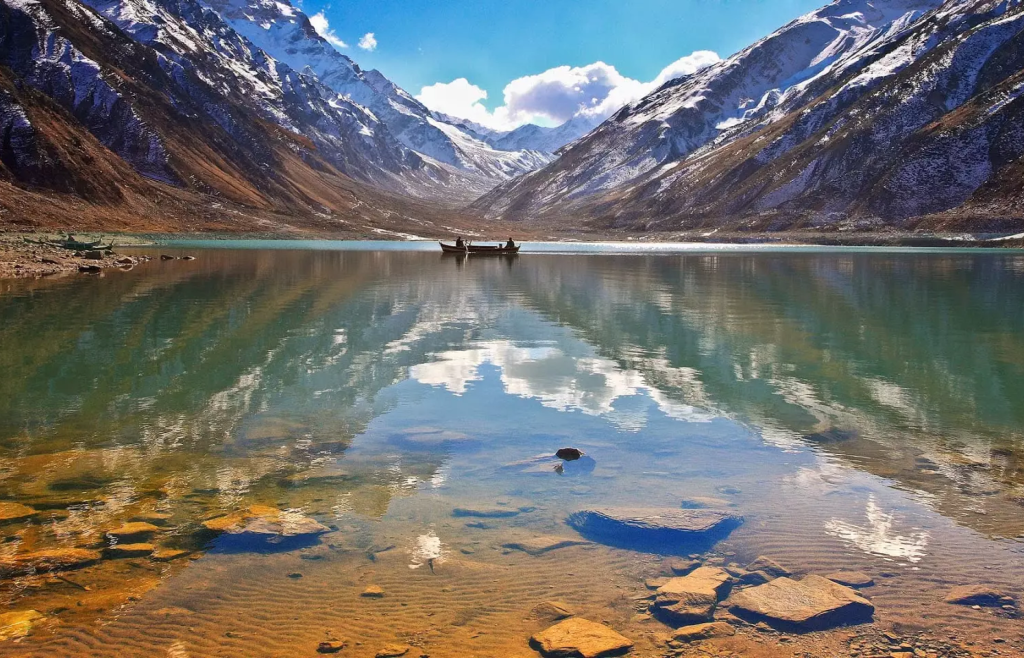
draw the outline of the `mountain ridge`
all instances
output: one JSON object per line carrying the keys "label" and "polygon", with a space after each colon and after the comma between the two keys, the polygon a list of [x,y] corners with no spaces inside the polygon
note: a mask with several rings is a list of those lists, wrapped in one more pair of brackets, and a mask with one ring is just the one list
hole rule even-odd
{"label": "mountain ridge", "polygon": [[[1021,151],[1013,120],[1021,109],[1014,81],[1022,68],[1018,1],[872,2],[841,0],[797,20],[717,65],[670,83],[623,109],[587,136],[564,149],[556,161],[487,193],[471,206],[491,217],[510,219],[569,217],[594,229],[669,230],[730,227],[743,230],[778,230],[801,227],[907,227],[927,215],[956,213],[976,192],[990,201],[962,208],[962,216],[1006,217],[1009,227],[1020,224],[1019,190],[1010,172],[1018,170]],[[932,140],[944,129],[954,133],[968,111],[956,111],[997,85],[972,85],[977,73],[1000,48],[1005,55],[1006,103],[979,120],[994,134],[958,148],[966,153],[1003,148],[998,160],[982,167],[1004,182],[985,186],[992,176],[970,177],[962,171],[959,150]],[[928,148],[942,150],[911,184],[900,156],[910,152],[925,159]],[[879,21],[867,26],[865,15],[847,11],[853,7],[877,9]],[[815,55],[792,54],[815,38]],[[928,88],[932,99],[916,99],[914,88]],[[857,30],[836,28],[836,16]]]}

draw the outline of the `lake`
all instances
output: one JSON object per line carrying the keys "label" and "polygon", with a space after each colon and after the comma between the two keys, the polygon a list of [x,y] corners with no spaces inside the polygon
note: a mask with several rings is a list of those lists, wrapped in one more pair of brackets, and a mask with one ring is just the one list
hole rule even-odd
{"label": "lake", "polygon": [[[443,257],[431,243],[180,242],[128,254],[194,254],[196,261],[154,259],[129,271],[46,280],[0,280],[0,501],[28,509],[0,524],[0,559],[72,547],[101,554],[56,575],[34,568],[0,578],[3,610],[40,612],[26,637],[0,643],[3,655],[312,656],[321,642],[347,643],[340,656],[373,657],[387,645],[409,645],[431,656],[538,656],[528,638],[552,623],[542,604],[555,602],[632,639],[636,656],[662,656],[668,627],[647,610],[672,556],[737,571],[763,554],[798,575],[859,570],[875,583],[861,590],[875,607],[873,624],[837,632],[788,636],[741,624],[732,652],[753,646],[831,656],[878,629],[1012,655],[1024,632],[1013,603],[974,607],[943,602],[953,586],[987,584],[1014,598],[1024,591],[1024,258],[1020,251],[847,249],[623,245],[539,245],[515,258]],[[582,509],[700,508],[743,518],[741,524],[714,545],[657,551],[579,532],[566,519]],[[223,532],[216,519],[251,523],[248,533]],[[563,463],[554,452],[577,447],[585,457]]]}

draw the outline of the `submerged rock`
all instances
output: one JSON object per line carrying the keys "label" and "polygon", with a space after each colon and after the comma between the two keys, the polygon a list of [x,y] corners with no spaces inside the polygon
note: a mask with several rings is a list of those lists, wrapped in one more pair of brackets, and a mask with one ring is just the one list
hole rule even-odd
{"label": "submerged rock", "polygon": [[716,510],[701,510],[666,508],[603,508],[575,512],[568,517],[567,523],[585,537],[618,547],[680,555],[707,548],[725,537],[743,522],[742,516]]}
{"label": "submerged rock", "polygon": [[568,448],[562,448],[556,451],[555,455],[560,459],[568,461],[576,461],[586,454],[575,448],[570,447]]}
{"label": "submerged rock", "polygon": [[40,513],[33,508],[16,502],[0,502],[0,524],[10,522],[24,520],[35,516]]}
{"label": "submerged rock", "polygon": [[537,605],[531,611],[530,616],[539,620],[551,622],[558,621],[566,618],[571,617],[575,614],[571,608],[565,603],[558,601],[549,601]]}
{"label": "submerged rock", "polygon": [[686,498],[681,501],[680,507],[684,509],[702,509],[730,507],[737,506],[734,502],[728,501],[724,499],[711,497],[699,497]]}
{"label": "submerged rock", "polygon": [[148,522],[130,522],[106,532],[107,536],[119,540],[123,540],[138,539],[148,537],[160,531],[160,528]]}
{"label": "submerged rock", "polygon": [[798,581],[787,577],[781,577],[762,585],[734,593],[727,602],[733,614],[764,620],[773,625],[800,630],[820,630],[836,626],[869,621],[873,617],[874,606],[854,590],[817,575],[809,575]]}
{"label": "submerged rock", "polygon": [[1013,603],[1013,598],[993,586],[987,585],[966,585],[952,588],[944,599],[946,603],[971,606],[975,605],[985,607],[996,607],[1006,604]]}
{"label": "submerged rock", "polygon": [[376,658],[420,658],[424,653],[409,645],[388,645],[376,653]]}
{"label": "submerged rock", "polygon": [[775,578],[791,576],[792,572],[787,569],[774,560],[765,556],[760,556],[745,567],[748,572],[762,572],[767,575]]}
{"label": "submerged rock", "polygon": [[676,576],[683,576],[688,574],[702,565],[701,561],[694,559],[670,558],[665,563],[665,567]]}
{"label": "submerged rock", "polygon": [[735,635],[736,631],[731,625],[725,622],[709,622],[681,627],[676,630],[671,637],[670,642],[683,643],[687,643],[720,637],[727,637]]}
{"label": "submerged rock", "polygon": [[54,571],[75,569],[84,567],[99,561],[102,556],[98,551],[78,548],[63,548],[37,551],[0,559],[0,577],[7,577],[41,571]]}
{"label": "submerged rock", "polygon": [[361,594],[362,597],[367,598],[383,598],[385,594],[383,590],[380,586],[371,584],[372,585],[367,586]]}
{"label": "submerged rock", "polygon": [[120,544],[120,543],[109,547],[104,551],[108,557],[115,558],[143,557],[149,556],[154,552],[155,548],[152,544],[146,543],[138,543]]}
{"label": "submerged rock", "polygon": [[513,507],[491,506],[479,506],[475,507],[456,507],[451,514],[456,517],[500,518],[506,518],[516,516],[520,514],[520,510]]}
{"label": "submerged rock", "polygon": [[585,545],[591,542],[576,538],[545,535],[508,542],[503,544],[503,548],[522,551],[532,555],[538,555],[558,549],[572,546]]}
{"label": "submerged rock", "polygon": [[323,641],[318,644],[317,653],[326,654],[338,653],[348,645],[345,641],[327,640],[329,641]]}
{"label": "submerged rock", "polygon": [[731,577],[721,568],[704,566],[697,569],[685,576],[670,579],[656,590],[655,599],[651,606],[651,612],[657,617],[673,625],[684,625],[711,621],[718,601],[729,592]]}
{"label": "submerged rock", "polygon": [[0,641],[25,637],[30,633],[32,627],[35,622],[44,618],[42,614],[35,610],[26,610],[0,614]]}
{"label": "submerged rock", "polygon": [[178,549],[163,548],[155,550],[150,557],[153,561],[160,562],[167,562],[190,555],[190,551]]}
{"label": "submerged rock", "polygon": [[825,575],[825,577],[832,581],[849,587],[856,588],[870,587],[874,585],[874,580],[865,573],[857,571],[841,571]]}
{"label": "submerged rock", "polygon": [[596,658],[624,653],[633,647],[633,642],[605,625],[579,618],[568,618],[534,635],[531,639],[531,644],[545,656],[552,657],[560,657]]}
{"label": "submerged rock", "polygon": [[202,524],[207,530],[234,535],[255,535],[267,537],[292,537],[313,536],[329,532],[328,527],[298,512],[284,511],[268,506],[254,505],[248,508],[225,515],[206,520]]}

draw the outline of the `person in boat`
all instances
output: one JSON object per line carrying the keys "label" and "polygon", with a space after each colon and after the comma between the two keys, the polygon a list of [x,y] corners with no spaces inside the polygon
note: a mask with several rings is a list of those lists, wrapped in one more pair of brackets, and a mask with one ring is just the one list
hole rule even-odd
{"label": "person in boat", "polygon": [[514,249],[516,245],[515,244],[512,238],[510,237],[507,242],[504,246],[505,249]]}
{"label": "person in boat", "polygon": [[465,243],[462,237],[458,236],[455,242],[456,247],[461,249],[465,248]]}

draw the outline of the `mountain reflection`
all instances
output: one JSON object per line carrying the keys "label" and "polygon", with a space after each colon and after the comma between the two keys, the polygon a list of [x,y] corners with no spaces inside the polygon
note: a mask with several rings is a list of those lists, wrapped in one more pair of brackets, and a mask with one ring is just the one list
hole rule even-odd
{"label": "mountain reflection", "polygon": [[[393,385],[408,381],[461,396],[495,370],[505,394],[536,401],[547,408],[604,418],[620,429],[640,433],[654,413],[691,422],[725,416],[753,426],[767,442],[785,448],[809,447],[909,489],[928,493],[936,510],[986,533],[1024,532],[1018,501],[1024,500],[1021,442],[1024,420],[1024,265],[1015,255],[760,254],[657,256],[524,256],[513,262],[471,258],[459,263],[420,252],[209,251],[193,263],[152,264],[130,273],[58,281],[7,283],[0,299],[0,443],[5,465],[0,480],[4,497],[36,503],[105,500],[104,519],[158,490],[162,504],[208,493],[212,507],[227,508],[253,498],[273,500],[289,485],[293,504],[383,515],[391,497],[442,477],[448,443],[424,441],[400,460],[390,448],[350,455],[354,440],[394,407]],[[831,531],[854,542],[892,542],[909,558],[919,537],[888,537],[882,512],[868,510],[866,527],[837,524]],[[318,479],[337,488],[332,499],[294,489],[295,483]]]}

